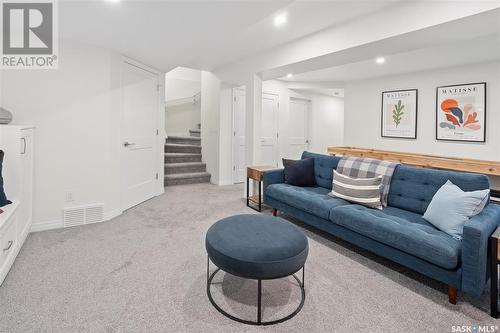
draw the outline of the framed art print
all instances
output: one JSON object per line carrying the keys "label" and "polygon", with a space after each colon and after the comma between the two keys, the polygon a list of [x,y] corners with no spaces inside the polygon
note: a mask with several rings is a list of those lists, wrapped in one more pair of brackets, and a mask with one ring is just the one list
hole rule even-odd
{"label": "framed art print", "polygon": [[436,96],[436,140],[443,140],[469,142],[486,142],[486,82],[481,83],[477,83],[454,85],[437,87]]}
{"label": "framed art print", "polygon": [[417,135],[417,125],[418,93],[417,89],[407,90],[387,91],[382,93],[382,110],[381,133],[382,137],[402,138],[411,139],[416,139]]}

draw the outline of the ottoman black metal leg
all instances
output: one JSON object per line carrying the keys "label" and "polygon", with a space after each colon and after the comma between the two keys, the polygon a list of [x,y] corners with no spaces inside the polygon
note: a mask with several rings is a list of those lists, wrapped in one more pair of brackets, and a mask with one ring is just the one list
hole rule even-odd
{"label": "ottoman black metal leg", "polygon": [[209,275],[210,265],[210,259],[208,255],[207,256],[207,284],[209,283],[210,273]]}
{"label": "ottoman black metal leg", "polygon": [[261,324],[262,320],[261,319],[261,300],[262,284],[261,280],[258,280],[258,304],[257,319],[257,323],[260,324]]}
{"label": "ottoman black metal leg", "polygon": [[249,196],[249,179],[247,176],[246,181],[246,204],[249,208],[250,205],[249,204],[250,201]]}
{"label": "ottoman black metal leg", "polygon": [[304,289],[306,289],[305,279],[306,277],[305,278],[306,273],[305,275],[306,269],[306,265],[305,265],[303,266],[302,267],[302,289],[306,290]]}
{"label": "ottoman black metal leg", "polygon": [[258,284],[257,315],[257,321],[245,320],[234,316],[228,313],[219,306],[212,297],[210,288],[212,281],[215,276],[220,270],[220,268],[216,268],[216,270],[210,274],[210,259],[211,258],[207,257],[207,295],[211,303],[220,313],[229,318],[235,321],[246,324],[251,325],[271,325],[280,323],[290,319],[300,312],[304,304],[305,300],[304,275],[305,270],[305,266],[302,267],[302,281],[294,274],[291,275],[297,282],[301,290],[301,301],[298,307],[290,314],[282,318],[276,320],[270,321],[262,321],[262,280],[257,280]]}

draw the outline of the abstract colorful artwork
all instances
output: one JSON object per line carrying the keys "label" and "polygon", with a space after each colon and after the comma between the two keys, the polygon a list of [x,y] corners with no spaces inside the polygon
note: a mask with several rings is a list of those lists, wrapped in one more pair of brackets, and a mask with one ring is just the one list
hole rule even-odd
{"label": "abstract colorful artwork", "polygon": [[381,133],[382,137],[405,138],[416,139],[417,133],[417,126],[418,92],[415,88],[410,90],[387,91],[382,93],[382,112]]}
{"label": "abstract colorful artwork", "polygon": [[449,86],[437,87],[437,103],[436,108],[437,115],[436,138],[438,140],[467,141],[465,142],[485,142],[486,112],[486,83],[474,83]]}

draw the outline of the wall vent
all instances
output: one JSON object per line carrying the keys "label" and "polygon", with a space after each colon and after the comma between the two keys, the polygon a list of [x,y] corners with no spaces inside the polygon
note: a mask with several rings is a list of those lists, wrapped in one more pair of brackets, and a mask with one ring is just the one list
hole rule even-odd
{"label": "wall vent", "polygon": [[64,227],[70,227],[79,225],[95,223],[102,222],[104,219],[104,213],[103,204],[97,204],[95,205],[91,205],[65,208],[63,211],[63,223]]}

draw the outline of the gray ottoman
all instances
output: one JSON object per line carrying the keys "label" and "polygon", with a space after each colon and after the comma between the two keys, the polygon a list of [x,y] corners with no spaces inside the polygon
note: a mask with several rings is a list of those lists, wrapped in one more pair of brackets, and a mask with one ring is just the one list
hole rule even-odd
{"label": "gray ottoman", "polygon": [[[308,239],[295,225],[280,218],[266,215],[247,214],[233,216],[220,220],[210,227],[206,235],[206,249],[208,254],[207,265],[207,294],[210,301],[216,309],[224,315],[241,323],[257,325],[267,325],[279,323],[289,319],[296,315],[301,310],[305,299],[304,276],[304,267],[308,252]],[[211,295],[210,288],[213,277],[221,270],[239,277],[258,280],[258,288],[257,321],[244,320],[230,315],[216,304]],[[300,287],[302,296],[300,304],[296,310],[286,317],[271,321],[262,321],[261,310],[261,294],[262,280],[279,279],[290,275],[294,277]],[[218,267],[214,272],[210,274],[210,260]],[[293,274],[302,269],[302,282]]]}

